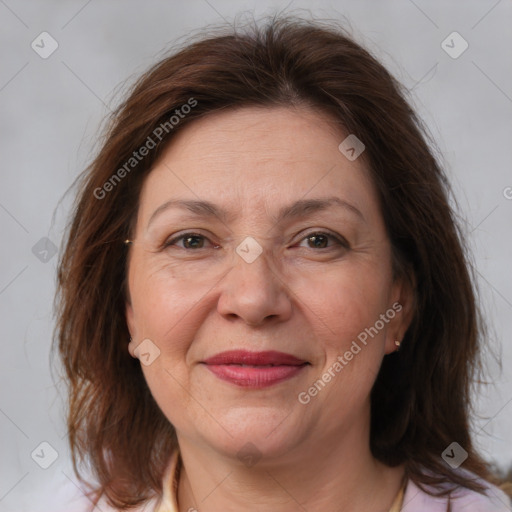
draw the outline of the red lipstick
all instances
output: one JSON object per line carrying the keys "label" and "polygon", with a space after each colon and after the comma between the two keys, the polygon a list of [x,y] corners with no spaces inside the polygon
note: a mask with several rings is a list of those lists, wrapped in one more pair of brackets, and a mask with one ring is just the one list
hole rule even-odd
{"label": "red lipstick", "polygon": [[275,351],[253,352],[242,350],[234,350],[223,352],[209,358],[204,362],[209,370],[220,379],[225,380],[239,386],[244,387],[260,388],[270,386],[291,378],[301,372],[309,363],[290,354]]}

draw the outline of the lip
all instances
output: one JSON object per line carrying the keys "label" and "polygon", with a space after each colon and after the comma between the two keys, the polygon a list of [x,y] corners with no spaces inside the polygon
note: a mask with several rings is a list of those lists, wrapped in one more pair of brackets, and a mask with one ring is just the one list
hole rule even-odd
{"label": "lip", "polygon": [[254,352],[243,350],[232,350],[217,354],[205,360],[205,363],[209,365],[245,365],[258,366],[271,365],[278,366],[276,365],[298,366],[307,362],[290,354],[276,351],[270,351]]}
{"label": "lip", "polygon": [[289,379],[300,373],[309,363],[290,354],[275,351],[253,352],[242,350],[234,350],[220,353],[205,360],[204,364],[216,377],[242,387],[262,388],[270,386]]}

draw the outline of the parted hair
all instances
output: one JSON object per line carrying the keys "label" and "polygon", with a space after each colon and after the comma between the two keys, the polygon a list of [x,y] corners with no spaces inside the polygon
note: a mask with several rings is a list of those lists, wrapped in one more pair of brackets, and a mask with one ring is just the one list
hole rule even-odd
{"label": "parted hair", "polygon": [[[132,236],[142,183],[175,134],[197,118],[244,106],[312,108],[338,122],[344,133],[356,135],[366,146],[362,157],[378,191],[380,206],[393,251],[395,275],[409,279],[414,289],[414,315],[398,352],[385,356],[371,394],[371,449],[374,456],[387,465],[405,464],[407,476],[422,487],[433,485],[436,493],[446,493],[450,487],[463,486],[483,492],[470,474],[453,470],[440,455],[454,440],[469,453],[462,467],[491,482],[493,478],[488,465],[473,448],[469,424],[473,386],[481,370],[480,354],[483,337],[471,267],[461,230],[452,206],[449,184],[427,132],[410,105],[407,90],[338,23],[277,16],[263,21],[203,33],[156,63],[136,81],[109,120],[92,163],[78,176],[78,190],[58,267],[56,347],[64,372],[68,395],[67,424],[75,472],[90,487],[93,503],[104,497],[110,505],[125,510],[161,494],[162,476],[177,442],[175,431],[156,403],[146,383],[138,360],[131,357],[127,349],[129,334],[125,316],[128,247],[122,242]],[[131,158],[142,146],[152,146],[136,163]],[[84,464],[94,481],[85,479]],[[170,122],[171,117],[180,113],[179,122]]]}

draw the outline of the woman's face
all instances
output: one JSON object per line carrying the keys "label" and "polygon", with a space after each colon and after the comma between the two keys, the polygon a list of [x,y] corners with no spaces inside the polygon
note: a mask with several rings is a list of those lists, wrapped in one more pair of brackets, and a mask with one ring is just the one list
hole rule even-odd
{"label": "woman's face", "polygon": [[349,432],[368,437],[369,425],[369,395],[384,355],[396,349],[394,340],[404,337],[408,299],[400,282],[392,279],[391,250],[376,193],[360,157],[351,162],[338,148],[347,135],[312,110],[254,108],[213,114],[186,127],[174,139],[144,183],[129,264],[130,301],[126,310],[131,335],[130,354],[140,357],[144,375],[158,405],[177,431],[178,437],[232,456],[248,447],[270,457],[332,441]]}

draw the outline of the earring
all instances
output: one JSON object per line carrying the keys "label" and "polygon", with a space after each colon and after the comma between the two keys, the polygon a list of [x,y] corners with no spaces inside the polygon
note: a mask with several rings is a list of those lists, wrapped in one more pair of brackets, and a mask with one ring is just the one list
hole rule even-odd
{"label": "earring", "polygon": [[394,341],[396,348],[397,346],[397,352],[400,349],[401,341],[397,339]]}

